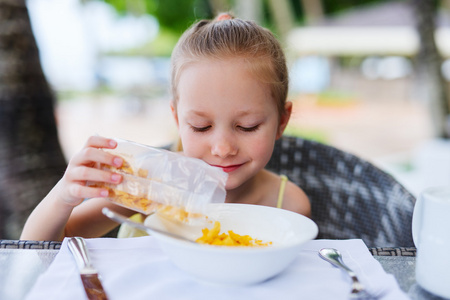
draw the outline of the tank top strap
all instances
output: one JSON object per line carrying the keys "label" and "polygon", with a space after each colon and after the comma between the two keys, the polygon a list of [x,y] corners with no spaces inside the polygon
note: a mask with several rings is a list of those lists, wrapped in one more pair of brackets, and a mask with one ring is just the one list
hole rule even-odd
{"label": "tank top strap", "polygon": [[287,180],[288,182],[288,178],[287,176],[282,174],[281,176],[280,174],[280,179],[281,179],[279,191],[277,203],[277,208],[282,208],[283,198],[284,200],[284,195],[286,184]]}
{"label": "tank top strap", "polygon": [[[133,227],[125,223],[120,225],[118,233],[117,238],[125,238],[136,237],[145,236],[149,235],[146,231],[140,230]],[[144,223],[145,220],[145,216],[139,213],[136,213],[130,217],[131,220],[140,223]]]}

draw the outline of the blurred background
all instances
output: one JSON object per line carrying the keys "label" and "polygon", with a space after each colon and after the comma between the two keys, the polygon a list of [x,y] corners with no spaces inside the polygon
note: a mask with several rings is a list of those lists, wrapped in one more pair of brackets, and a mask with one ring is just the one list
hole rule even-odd
{"label": "blurred background", "polygon": [[[290,99],[294,104],[294,111],[286,133],[311,139],[340,148],[370,161],[393,175],[417,196],[426,186],[450,183],[450,126],[448,88],[450,79],[450,1],[316,0],[30,0],[14,1],[0,0],[0,75],[5,79],[18,78],[23,85],[20,94],[8,94],[17,81],[0,82],[3,128],[12,128],[13,136],[2,133],[0,141],[1,157],[0,185],[9,187],[7,194],[0,192],[0,205],[5,206],[17,192],[10,189],[12,185],[24,185],[10,180],[30,173],[28,169],[17,168],[26,157],[28,166],[37,153],[48,152],[35,161],[52,161],[51,177],[38,194],[32,191],[20,197],[30,199],[24,207],[0,208],[0,217],[7,218],[27,212],[34,207],[62,174],[66,162],[82,147],[89,136],[96,134],[127,139],[154,146],[167,145],[176,139],[176,131],[170,111],[169,72],[171,51],[182,32],[198,19],[213,18],[218,12],[231,11],[237,17],[253,20],[276,34],[286,51],[290,73]],[[42,123],[40,109],[54,111],[55,120],[42,132],[50,132],[53,151],[43,150],[44,138],[37,142],[41,134],[20,131],[19,120],[25,120],[27,114],[10,114],[24,109],[23,98],[31,106],[39,106],[35,119]],[[18,151],[17,144],[31,136],[27,148],[34,144],[38,150],[32,155]],[[2,233],[0,227],[0,236],[15,236],[20,228],[21,221]],[[46,82],[30,85],[43,75],[48,83],[48,89],[40,90]],[[25,38],[18,40],[16,28],[24,29]],[[16,77],[12,76],[10,63],[19,70]],[[15,62],[11,53],[21,53]],[[27,126],[37,128],[31,121]],[[36,103],[50,103],[45,107]]]}

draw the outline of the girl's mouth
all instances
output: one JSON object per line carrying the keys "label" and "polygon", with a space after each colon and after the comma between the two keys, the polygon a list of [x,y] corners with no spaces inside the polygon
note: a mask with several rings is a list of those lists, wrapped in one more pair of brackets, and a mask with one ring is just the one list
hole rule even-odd
{"label": "girl's mouth", "polygon": [[227,166],[213,165],[213,166],[221,168],[224,172],[229,173],[234,171],[243,165],[241,164],[237,164],[239,165],[231,165]]}

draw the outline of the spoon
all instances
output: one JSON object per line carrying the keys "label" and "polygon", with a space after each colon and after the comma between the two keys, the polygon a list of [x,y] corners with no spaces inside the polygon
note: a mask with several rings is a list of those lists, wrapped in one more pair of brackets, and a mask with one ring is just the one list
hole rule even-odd
{"label": "spoon", "polygon": [[357,277],[355,272],[345,265],[342,259],[341,253],[337,249],[331,248],[324,248],[319,251],[319,256],[333,265],[343,270],[348,273],[352,280],[352,285],[351,296],[354,297],[360,296],[365,293],[365,289]]}
{"label": "spoon", "polygon": [[123,224],[127,224],[135,228],[146,231],[154,232],[175,238],[181,240],[188,242],[197,244],[196,242],[180,235],[163,230],[136,222],[129,219],[125,216],[113,211],[106,207],[102,208],[102,213],[109,218],[114,221]]}

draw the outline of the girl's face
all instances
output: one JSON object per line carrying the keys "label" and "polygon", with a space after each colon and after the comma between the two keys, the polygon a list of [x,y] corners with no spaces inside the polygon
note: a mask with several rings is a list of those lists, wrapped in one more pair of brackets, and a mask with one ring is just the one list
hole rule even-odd
{"label": "girl's face", "polygon": [[280,120],[275,101],[271,96],[269,87],[254,79],[246,69],[244,59],[230,59],[225,61],[213,60],[205,60],[191,64],[182,71],[179,79],[178,92],[179,98],[175,108],[172,104],[172,109],[179,131],[185,155],[201,159],[211,165],[222,168],[229,176],[226,186],[227,191],[237,188],[257,174],[268,162],[272,154],[275,140],[280,137],[289,119],[291,108],[291,102],[287,103],[288,114]]}

